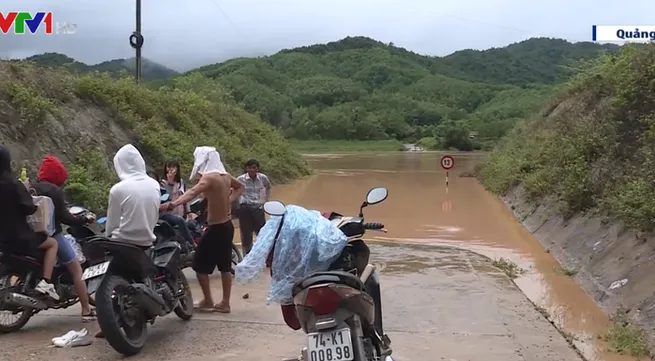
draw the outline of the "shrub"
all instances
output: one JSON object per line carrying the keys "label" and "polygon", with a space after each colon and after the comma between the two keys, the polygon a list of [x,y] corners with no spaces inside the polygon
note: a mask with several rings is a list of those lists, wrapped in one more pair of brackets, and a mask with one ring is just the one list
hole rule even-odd
{"label": "shrub", "polygon": [[537,198],[553,195],[559,201],[564,215],[592,209],[597,209],[615,214],[629,226],[650,230],[655,226],[655,160],[655,44],[641,47],[626,46],[619,55],[602,57],[571,81],[565,95],[559,94],[554,98],[559,102],[531,120],[520,124],[496,147],[479,173],[482,183],[492,192],[503,193],[520,182],[530,197]]}

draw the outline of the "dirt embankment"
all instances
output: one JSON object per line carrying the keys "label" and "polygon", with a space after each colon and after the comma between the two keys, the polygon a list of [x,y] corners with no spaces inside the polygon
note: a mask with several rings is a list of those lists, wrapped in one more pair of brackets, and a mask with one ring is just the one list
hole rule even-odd
{"label": "dirt embankment", "polygon": [[502,199],[513,211],[517,218],[565,268],[577,271],[574,278],[579,285],[608,313],[612,314],[620,310],[626,310],[646,332],[651,345],[655,345],[655,289],[653,282],[655,275],[655,246],[652,239],[625,227],[618,221],[602,218],[589,214],[581,214],[565,219],[557,214],[554,202],[545,201],[535,204],[526,201],[522,186],[517,186],[503,195]]}

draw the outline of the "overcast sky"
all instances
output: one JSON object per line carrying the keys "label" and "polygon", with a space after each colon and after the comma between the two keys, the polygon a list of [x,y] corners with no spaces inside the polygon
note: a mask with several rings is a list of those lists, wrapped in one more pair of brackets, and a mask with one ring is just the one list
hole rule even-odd
{"label": "overcast sky", "polygon": [[[514,0],[222,0],[143,0],[143,33],[145,37],[144,56],[177,70],[184,70],[241,56],[269,55],[283,48],[329,42],[349,36],[366,36],[385,42],[390,42],[421,54],[444,55],[463,49],[484,49],[503,46],[532,37],[543,36],[563,38],[572,41],[590,41],[592,25],[655,25],[655,0],[616,1],[602,0],[560,0],[538,1]],[[0,35],[0,58],[21,58],[44,52],[59,52],[89,64],[117,58],[126,58],[135,55],[127,40],[135,25],[135,0],[0,0],[0,11],[52,11],[55,22],[77,23],[77,33],[73,35]]]}

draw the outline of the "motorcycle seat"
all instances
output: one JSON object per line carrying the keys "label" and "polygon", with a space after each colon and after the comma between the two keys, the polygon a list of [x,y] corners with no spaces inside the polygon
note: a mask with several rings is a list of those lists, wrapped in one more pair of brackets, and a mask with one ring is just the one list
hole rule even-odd
{"label": "motorcycle seat", "polygon": [[327,271],[325,272],[316,272],[311,274],[295,284],[292,290],[292,294],[294,297],[303,290],[317,284],[332,283],[344,284],[353,288],[361,291],[365,290],[365,284],[356,276],[354,274],[342,271]]}
{"label": "motorcycle seat", "polygon": [[23,258],[28,261],[35,263],[41,264],[44,256],[44,251],[40,249],[30,249],[26,247],[3,243],[0,243],[0,252],[5,253],[12,256]]}

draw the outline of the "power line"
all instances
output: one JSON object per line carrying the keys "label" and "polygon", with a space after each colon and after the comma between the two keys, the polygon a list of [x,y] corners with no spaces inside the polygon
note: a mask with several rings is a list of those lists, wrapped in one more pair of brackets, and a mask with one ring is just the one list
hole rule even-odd
{"label": "power line", "polygon": [[247,38],[246,34],[234,23],[228,15],[216,1],[217,0],[208,0],[210,1],[214,4],[224,17],[238,33],[245,38]]}

